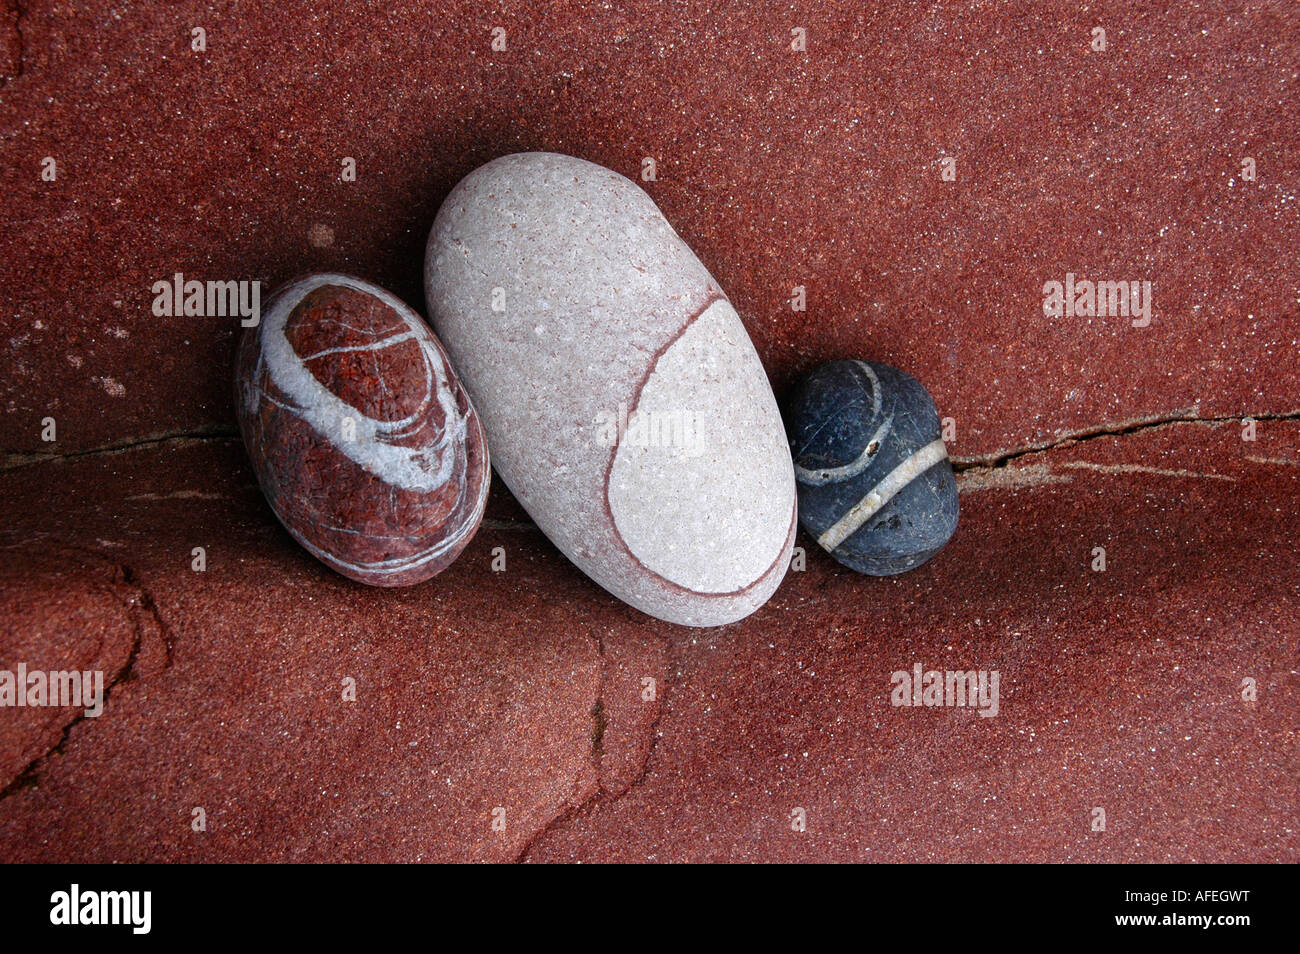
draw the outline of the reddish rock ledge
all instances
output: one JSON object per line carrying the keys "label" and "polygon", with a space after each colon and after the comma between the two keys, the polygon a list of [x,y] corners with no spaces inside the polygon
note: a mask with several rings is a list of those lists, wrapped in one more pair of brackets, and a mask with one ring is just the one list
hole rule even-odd
{"label": "reddish rock ledge", "polygon": [[[1300,372],[1294,250],[1300,246],[1296,89],[1300,3],[1154,5],[1123,1],[864,5],[840,0],[775,14],[765,5],[547,4],[408,6],[359,16],[352,4],[54,5],[36,1],[0,11],[0,629],[0,666],[94,667],[105,673],[104,713],[0,708],[0,861],[469,860],[905,860],[1300,861],[1300,771]],[[402,591],[367,589],[319,566],[273,519],[238,443],[230,389],[238,319],[153,314],[151,286],[174,277],[277,284],[313,270],[356,273],[419,306],[424,242],[442,200],[467,171],[502,154],[538,149],[568,152],[638,179],[735,304],[781,399],[802,372],[838,357],[886,361],[921,380],[954,425],[963,522],[948,547],[914,574],[870,581],[841,568],[800,535],[808,560],[755,616],[718,630],[684,631],[623,608],[561,558],[495,483],[481,531],[437,578]],[[914,666],[1000,672],[999,713],[890,705],[891,674]],[[1152,322],[1141,328],[1122,316],[1045,317],[1044,285],[1076,279],[1152,281]],[[1257,418],[1257,441],[1242,440],[1244,414]]]}
{"label": "reddish rock ledge", "polygon": [[[0,536],[0,658],[44,665],[95,651],[113,675],[103,715],[59,726],[9,718],[0,723],[7,789],[0,801],[0,860],[996,860],[1297,861],[1300,573],[1295,560],[1300,422],[1261,422],[1251,444],[1234,424],[1180,423],[1090,439],[961,473],[964,520],[949,548],[915,573],[869,580],[838,566],[801,535],[809,561],[749,620],[698,632],[648,620],[602,592],[549,545],[498,487],[481,532],[455,564],[434,580],[402,591],[377,591],[326,572],[295,544],[267,511],[234,439],[175,442],[6,470],[14,515]],[[999,671],[999,714],[985,719],[974,709],[892,707],[890,674],[919,662],[926,668]],[[40,512],[47,485],[64,487],[66,516]],[[207,570],[192,570],[192,547],[206,546]],[[1105,809],[1106,831],[1092,831],[1092,809]],[[207,831],[192,831],[193,809],[204,808]],[[791,830],[793,809],[804,809],[807,831]],[[1106,548],[1106,571],[1093,571],[1095,546]],[[356,702],[344,701],[345,679],[356,680]],[[1257,685],[1255,701],[1242,700],[1244,679]]]}

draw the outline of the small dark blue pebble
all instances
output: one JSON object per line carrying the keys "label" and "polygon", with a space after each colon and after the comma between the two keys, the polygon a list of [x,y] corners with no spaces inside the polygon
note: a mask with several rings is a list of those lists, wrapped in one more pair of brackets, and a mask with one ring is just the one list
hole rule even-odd
{"label": "small dark blue pebble", "polygon": [[800,381],[787,404],[786,423],[797,480],[799,523],[839,562],[859,572],[879,576],[894,575],[919,566],[939,551],[954,533],[958,520],[958,495],[953,471],[941,438],[941,423],[930,393],[910,375],[887,365],[871,362],[844,360],[821,365]]}

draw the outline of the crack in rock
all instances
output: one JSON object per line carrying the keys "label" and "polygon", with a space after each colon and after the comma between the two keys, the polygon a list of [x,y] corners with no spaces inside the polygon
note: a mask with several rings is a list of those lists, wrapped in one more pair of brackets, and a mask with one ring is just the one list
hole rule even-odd
{"label": "crack in rock", "polygon": [[1300,420],[1300,410],[1276,413],[1250,414],[1244,413],[1225,416],[1201,417],[1194,414],[1190,410],[1172,415],[1139,419],[1131,421],[1099,425],[1069,432],[1050,442],[970,457],[952,456],[954,471],[958,473],[1005,468],[1012,461],[1030,455],[1038,454],[1104,437],[1121,436],[1179,425],[1200,425],[1215,426],[1250,419],[1258,422]]}
{"label": "crack in rock", "polygon": [[[96,562],[109,568],[108,594],[126,610],[133,632],[126,661],[104,684],[101,717],[108,712],[114,692],[119,685],[152,676],[170,667],[174,640],[174,630],[163,618],[151,593],[143,584],[135,570],[127,564],[107,562],[100,554],[80,548],[71,548],[72,552],[89,556]],[[61,755],[73,729],[88,718],[82,709],[62,727],[58,740],[28,762],[0,792],[0,800],[19,790],[38,786],[42,768],[50,759]]]}
{"label": "crack in rock", "polygon": [[[970,469],[1003,467],[1017,458],[1105,436],[1119,436],[1179,424],[1197,424],[1212,425],[1238,422],[1247,418],[1260,422],[1288,420],[1300,420],[1300,409],[1286,412],[1250,414],[1244,413],[1224,416],[1200,417],[1190,408],[1172,414],[1097,425],[1066,432],[1052,441],[967,457],[952,455],[953,469],[959,472]],[[183,445],[197,442],[235,440],[240,436],[236,427],[229,425],[212,425],[185,431],[156,433],[122,440],[98,447],[65,452],[32,452],[7,454],[0,463],[1,471],[43,462],[56,462],[102,455],[116,454],[171,443]],[[502,520],[498,529],[522,529],[533,525]]]}
{"label": "crack in rock", "polygon": [[[589,755],[596,774],[594,791],[585,797],[578,798],[580,779],[574,790],[574,800],[529,837],[515,858],[516,863],[524,863],[533,849],[546,835],[560,826],[600,805],[621,799],[644,782],[648,775],[651,761],[657,747],[659,735],[658,730],[665,708],[662,684],[655,697],[653,717],[644,730],[648,735],[648,744],[635,775],[625,784],[616,789],[608,787],[604,771],[605,737],[610,725],[605,701],[608,671],[603,638],[595,637],[599,662],[599,675],[596,700],[589,712],[592,723]],[[659,639],[659,646],[667,666],[669,650],[668,639]]]}
{"label": "crack in rock", "polygon": [[44,462],[61,462],[97,456],[118,454],[166,444],[174,444],[179,447],[189,446],[198,443],[228,441],[239,439],[239,431],[235,428],[224,424],[182,432],[167,432],[132,438],[95,448],[63,452],[34,452],[8,454],[0,463],[0,472]]}
{"label": "crack in rock", "polygon": [[956,479],[959,493],[965,494],[987,490],[1007,490],[1051,484],[1070,483],[1073,479],[1068,475],[1054,473],[1050,465],[1044,463],[1013,467],[972,467],[957,472]]}
{"label": "crack in rock", "polygon": [[523,863],[537,841],[554,827],[573,817],[599,798],[604,790],[602,779],[602,767],[604,752],[604,735],[608,726],[604,703],[606,668],[603,639],[598,635],[593,637],[597,658],[597,674],[596,699],[590,711],[592,723],[589,739],[589,757],[594,774],[594,791],[582,798],[580,793],[582,781],[581,775],[575,781],[574,789],[567,806],[563,808],[550,820],[541,826],[529,836],[514,859],[516,863]]}

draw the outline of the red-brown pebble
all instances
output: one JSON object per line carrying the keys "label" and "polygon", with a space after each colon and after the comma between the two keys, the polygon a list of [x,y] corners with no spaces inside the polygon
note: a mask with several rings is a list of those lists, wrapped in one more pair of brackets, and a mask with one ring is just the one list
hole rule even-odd
{"label": "red-brown pebble", "polygon": [[263,492],[280,521],[305,548],[344,576],[371,585],[403,586],[429,579],[451,563],[472,537],[482,518],[491,472],[484,435],[476,413],[438,341],[416,313],[382,289],[345,275],[314,275],[286,285],[272,297],[257,327],[246,332],[237,357],[235,412]]}

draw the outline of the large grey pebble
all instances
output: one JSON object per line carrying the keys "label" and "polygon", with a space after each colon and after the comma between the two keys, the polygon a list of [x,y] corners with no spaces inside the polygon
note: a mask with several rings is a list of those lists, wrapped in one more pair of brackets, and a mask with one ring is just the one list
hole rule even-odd
{"label": "large grey pebble", "polygon": [[762,365],[737,313],[706,269],[635,182],[598,165],[555,153],[507,155],[478,168],[457,185],[438,212],[427,246],[425,279],[430,316],[482,418],[495,468],[547,537],[581,569],[614,595],[654,617],[694,626],[720,625],[745,617],[769,599],[787,570],[796,527],[795,481],[781,418]]}

